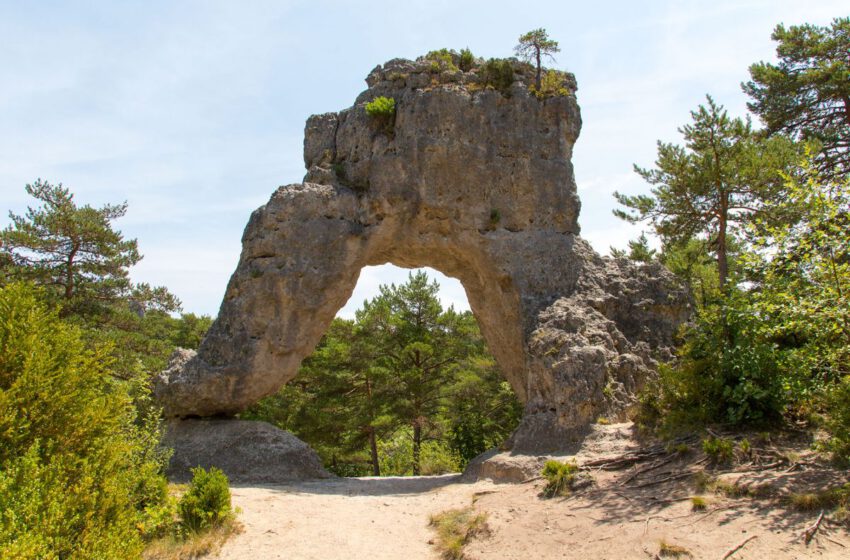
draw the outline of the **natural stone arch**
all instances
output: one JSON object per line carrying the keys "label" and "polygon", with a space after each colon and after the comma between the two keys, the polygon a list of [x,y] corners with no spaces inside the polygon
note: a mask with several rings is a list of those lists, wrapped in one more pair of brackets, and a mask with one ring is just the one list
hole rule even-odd
{"label": "natural stone arch", "polygon": [[[369,87],[348,110],[311,117],[305,129],[304,156],[308,171],[304,183],[278,188],[267,204],[254,212],[244,233],[242,256],[228,286],[219,314],[197,354],[179,353],[154,389],[168,416],[207,416],[237,413],[290,380],[350,296],[363,266],[390,263],[405,267],[429,266],[460,280],[492,353],[525,407],[523,422],[511,442],[515,449],[538,450],[562,448],[566,439],[601,414],[620,415],[659,355],[668,351],[675,328],[688,312],[685,294],[661,266],[639,266],[623,260],[602,259],[578,235],[579,206],[570,158],[581,124],[572,75],[564,76],[571,94],[540,99],[527,90],[528,69],[520,65],[509,93],[480,87],[476,71],[430,74],[430,63],[393,60],[369,74]],[[397,110],[391,133],[366,114],[365,102],[382,95],[395,98]]]}

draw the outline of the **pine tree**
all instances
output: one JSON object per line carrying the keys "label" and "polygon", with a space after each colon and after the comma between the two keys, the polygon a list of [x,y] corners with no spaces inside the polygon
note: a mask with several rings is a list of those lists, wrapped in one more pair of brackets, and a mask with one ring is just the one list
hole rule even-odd
{"label": "pine tree", "polygon": [[772,37],[777,43],[778,64],[760,62],[750,66],[751,80],[741,86],[753,100],[747,106],[761,118],[770,134],[786,133],[798,139],[814,141],[822,148],[815,161],[821,176],[828,180],[850,172],[850,54],[850,17],[836,18],[828,28],[807,24],[787,28],[780,24],[775,28]]}
{"label": "pine tree", "polygon": [[694,122],[679,129],[685,140],[685,146],[659,142],[656,169],[635,168],[636,172],[653,186],[650,195],[631,196],[615,193],[615,199],[629,210],[616,209],[613,214],[629,222],[650,221],[663,243],[685,243],[694,238],[703,238],[716,257],[720,287],[725,286],[729,272],[728,254],[731,235],[755,216],[767,212],[770,202],[780,196],[783,186],[782,171],[788,171],[798,156],[797,148],[786,138],[779,136],[765,140],[753,131],[749,121],[729,117],[726,110],[709,96],[706,105],[690,113]]}
{"label": "pine tree", "polygon": [[518,45],[514,49],[517,55],[522,59],[535,62],[536,72],[535,87],[537,91],[541,90],[542,57],[547,57],[554,61],[553,54],[561,51],[558,42],[549,38],[546,30],[542,28],[538,28],[520,36]]}

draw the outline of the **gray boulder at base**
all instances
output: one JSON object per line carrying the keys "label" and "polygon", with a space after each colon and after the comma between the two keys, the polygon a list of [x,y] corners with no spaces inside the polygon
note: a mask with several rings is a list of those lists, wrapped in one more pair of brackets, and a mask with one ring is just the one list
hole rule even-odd
{"label": "gray boulder at base", "polygon": [[[532,68],[516,62],[513,86],[505,94],[483,86],[479,70],[433,73],[430,62],[395,59],[371,71],[367,88],[347,110],[309,117],[305,128],[304,159],[308,171],[303,183],[280,187],[266,204],[253,213],[242,237],[242,255],[229,283],[217,318],[196,354],[179,354],[157,381],[155,393],[170,418],[238,413],[294,377],[302,360],[311,353],[339,309],[346,303],[364,266],[389,263],[408,268],[430,266],[460,280],[483,333],[503,373],[524,405],[524,420],[507,444],[513,451],[535,453],[557,450],[580,438],[585,427],[601,415],[614,419],[624,417],[636,392],[659,359],[669,357],[674,331],[689,313],[686,293],[663,267],[600,257],[579,235],[579,208],[571,157],[582,124],[572,75],[562,75],[567,94],[540,99],[528,92]],[[396,99],[395,120],[385,123],[366,114],[365,104],[379,95]]]}
{"label": "gray boulder at base", "polygon": [[305,443],[290,433],[263,422],[226,419],[175,419],[168,423],[164,444],[175,449],[166,472],[170,480],[184,482],[191,479],[191,468],[199,466],[208,469],[213,466],[220,468],[228,477],[230,483],[276,483],[294,480],[325,478],[332,476],[323,467],[318,455]]}

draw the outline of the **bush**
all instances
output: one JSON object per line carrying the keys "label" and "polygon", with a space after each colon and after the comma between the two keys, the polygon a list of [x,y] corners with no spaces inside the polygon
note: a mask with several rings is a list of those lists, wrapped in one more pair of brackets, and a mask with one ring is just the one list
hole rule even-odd
{"label": "bush", "polygon": [[391,133],[394,125],[396,110],[395,99],[382,96],[379,96],[365,105],[366,113],[376,121],[387,134]]}
{"label": "bush", "polygon": [[193,477],[188,490],[181,498],[178,504],[178,511],[184,531],[191,533],[197,533],[220,525],[232,518],[231,497],[228,480],[226,476],[220,469],[213,467],[208,471],[199,466],[192,470]]}
{"label": "bush", "polygon": [[839,462],[850,463],[850,376],[846,376],[829,391],[826,401],[826,427],[830,434],[830,438],[827,443],[827,447]]}
{"label": "bush", "polygon": [[576,480],[578,472],[578,465],[573,462],[569,463],[550,460],[545,463],[541,475],[548,481],[543,491],[543,495],[549,498],[557,496],[565,496],[569,495]]}
{"label": "bush", "polygon": [[540,99],[548,97],[563,96],[567,96],[571,94],[567,87],[566,78],[563,74],[555,70],[549,70],[541,77],[541,86],[539,92],[533,84],[529,87],[530,91],[536,95]]}
{"label": "bush", "polygon": [[702,449],[711,460],[717,464],[727,463],[734,457],[734,444],[731,440],[723,438],[716,438],[712,436],[702,441]]}
{"label": "bush", "polygon": [[[405,476],[412,475],[413,471],[412,459],[413,455],[413,443],[411,430],[405,429],[398,431],[391,439],[378,441],[380,471],[383,476]],[[442,441],[427,440],[422,442],[420,452],[420,471],[422,475],[437,475],[457,472],[461,470],[461,458],[447,443]]]}
{"label": "bush", "polygon": [[40,301],[40,293],[30,286],[15,284],[0,288],[0,513],[0,555],[4,558],[127,558],[139,555],[143,544],[139,529],[148,523],[148,512],[166,500],[166,483],[160,472],[164,458],[158,450],[158,424],[139,420],[125,384],[111,377],[109,347],[86,348],[79,330],[63,322]]}
{"label": "bush", "polygon": [[503,93],[503,95],[509,95],[510,88],[514,81],[514,69],[510,59],[491,59],[482,65],[479,74],[485,87],[491,87]]}
{"label": "bush", "polygon": [[770,424],[780,419],[785,405],[786,393],[777,350],[772,344],[759,338],[753,315],[748,308],[737,303],[734,296],[730,296],[730,306],[705,308],[695,324],[685,335],[685,343],[679,352],[679,361],[672,365],[661,365],[657,379],[648,383],[640,397],[641,406],[636,421],[644,427],[673,431],[695,426],[717,423],[739,426],[756,426]]}
{"label": "bush", "polygon": [[454,62],[454,57],[457,56],[447,49],[444,48],[439,50],[431,51],[425,56],[425,59],[431,61],[430,71],[434,73],[445,71],[457,72],[458,68]]}
{"label": "bush", "polygon": [[460,56],[458,65],[461,71],[467,72],[473,68],[475,61],[474,56],[470,49],[466,48],[461,50]]}

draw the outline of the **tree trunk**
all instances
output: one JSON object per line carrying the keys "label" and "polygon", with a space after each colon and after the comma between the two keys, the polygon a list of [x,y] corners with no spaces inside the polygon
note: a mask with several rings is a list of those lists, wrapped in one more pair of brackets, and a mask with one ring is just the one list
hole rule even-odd
{"label": "tree trunk", "polygon": [[539,49],[537,49],[536,54],[536,89],[539,93],[541,89],[541,53]]}
{"label": "tree trunk", "polygon": [[66,300],[72,297],[74,290],[74,278],[73,274],[74,270],[74,260],[79,247],[75,245],[69,254],[66,264],[66,273],[65,296]]}
{"label": "tree trunk", "polygon": [[376,439],[376,432],[374,426],[369,426],[369,436],[370,450],[372,466],[372,472],[373,476],[380,476],[380,468],[379,464],[377,444]]}
{"label": "tree trunk", "polygon": [[728,276],[727,239],[728,215],[728,194],[724,193],[721,196],[718,234],[717,245],[718,243],[717,253],[719,285],[722,291],[726,284]]}
{"label": "tree trunk", "polygon": [[413,476],[420,476],[420,467],[421,435],[421,424],[418,418],[414,421],[413,428]]}
{"label": "tree trunk", "polygon": [[376,432],[375,427],[370,423],[375,421],[374,412],[372,405],[372,387],[370,378],[366,375],[365,380],[370,424],[368,428],[370,448],[370,453],[372,466],[373,476],[380,476],[380,470],[376,438]]}

